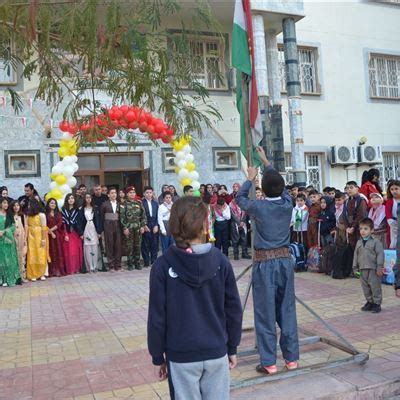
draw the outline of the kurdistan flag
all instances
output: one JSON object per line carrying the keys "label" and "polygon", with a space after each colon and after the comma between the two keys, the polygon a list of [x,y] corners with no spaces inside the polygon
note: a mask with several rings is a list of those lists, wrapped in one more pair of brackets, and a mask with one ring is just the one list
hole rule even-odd
{"label": "kurdistan flag", "polygon": [[[250,0],[235,0],[234,18],[232,38],[232,65],[236,70],[236,98],[237,108],[240,115],[240,128],[241,138],[240,145],[242,154],[247,158],[247,153],[245,133],[245,128],[242,101],[241,76],[242,71],[246,75],[250,85],[249,114],[253,146],[258,145],[262,139],[262,130],[261,119],[259,109],[257,88],[253,48],[253,36],[251,16]],[[259,165],[259,160],[255,158],[253,153],[253,164]]]}

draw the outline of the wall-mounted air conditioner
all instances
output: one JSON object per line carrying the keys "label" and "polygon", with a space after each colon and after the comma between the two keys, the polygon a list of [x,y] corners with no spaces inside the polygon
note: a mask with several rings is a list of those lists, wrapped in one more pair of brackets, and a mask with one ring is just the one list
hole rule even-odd
{"label": "wall-mounted air conditioner", "polygon": [[357,162],[357,156],[356,147],[354,146],[332,146],[331,149],[331,154],[330,161],[332,165],[345,165],[356,164]]}
{"label": "wall-mounted air conditioner", "polygon": [[382,155],[381,146],[361,145],[363,146],[358,146],[357,150],[358,156],[358,163],[363,164],[377,164],[382,163],[383,159]]}

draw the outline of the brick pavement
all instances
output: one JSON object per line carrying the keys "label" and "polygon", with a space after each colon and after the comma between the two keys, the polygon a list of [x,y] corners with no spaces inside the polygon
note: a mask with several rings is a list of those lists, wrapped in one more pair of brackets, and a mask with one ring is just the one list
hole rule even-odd
{"label": "brick pavement", "polygon": [[[103,399],[169,399],[166,382],[158,382],[147,351],[146,330],[149,268],[141,271],[79,275],[50,279],[13,288],[0,288],[0,400]],[[392,288],[384,287],[383,313],[375,315],[358,311],[363,302],[358,280],[335,281],[325,276],[303,273],[296,275],[297,295],[336,327],[358,348],[369,353],[372,359],[364,366],[352,365],[234,391],[232,399],[265,399],[268,392],[268,399],[303,398],[305,392],[311,398],[326,394],[327,398],[357,390],[361,393],[371,387],[387,382],[386,388],[392,387],[400,377],[400,335],[399,300],[394,297]],[[302,347],[301,366],[342,358],[343,353],[320,344]],[[239,359],[239,367],[232,372],[232,380],[240,380],[257,376],[254,367],[258,361],[255,355]],[[320,334],[328,334],[323,327],[298,305],[299,324]],[[248,332],[243,335],[241,349],[254,346],[254,333]],[[252,325],[251,297],[245,315],[244,326]],[[234,262],[235,272],[239,273],[245,265],[245,261]],[[240,283],[240,292],[244,292],[249,277],[245,276]],[[278,364],[284,366],[281,359]]]}

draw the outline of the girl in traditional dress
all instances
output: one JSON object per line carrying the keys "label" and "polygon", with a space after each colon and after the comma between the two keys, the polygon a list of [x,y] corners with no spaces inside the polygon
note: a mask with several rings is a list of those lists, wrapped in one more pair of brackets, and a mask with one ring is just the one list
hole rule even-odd
{"label": "girl in traditional dress", "polygon": [[368,217],[373,221],[374,225],[374,230],[372,236],[377,239],[378,239],[382,242],[384,249],[387,248],[387,240],[386,242],[387,234],[387,227],[388,227],[386,219],[384,202],[383,197],[380,193],[370,193],[370,202],[372,206],[369,211]]}
{"label": "girl in traditional dress", "polygon": [[15,200],[10,204],[10,208],[13,214],[15,223],[15,228],[14,237],[15,237],[18,260],[20,275],[23,282],[26,282],[26,266],[27,244],[27,239],[23,213],[19,201]]}
{"label": "girl in traditional dress", "polygon": [[33,282],[38,279],[42,280],[46,280],[46,276],[48,276],[48,263],[49,259],[48,244],[48,231],[46,217],[42,211],[41,204],[34,198],[29,201],[28,205],[27,234],[27,244],[28,248],[27,255],[27,278]]}
{"label": "girl in traditional dress", "polygon": [[387,222],[389,226],[387,238],[388,239],[387,243],[389,249],[396,249],[397,235],[398,224],[397,215],[397,209],[399,205],[400,201],[400,180],[391,180],[388,185],[387,192],[386,212],[386,216]]}
{"label": "girl in traditional dress", "polygon": [[85,194],[84,203],[82,207],[79,211],[78,221],[79,225],[79,230],[82,235],[83,241],[83,247],[84,259],[87,272],[97,272],[100,254],[99,239],[102,231],[100,211],[95,205],[92,196],[89,194]]}
{"label": "girl in traditional dress", "polygon": [[121,189],[120,191],[119,189],[118,195],[119,199],[119,203],[123,205],[125,203],[126,199],[125,191]]}
{"label": "girl in traditional dress", "polygon": [[1,197],[0,200],[0,284],[3,286],[13,286],[20,282],[20,277],[15,238],[14,240],[15,224],[14,219],[10,208],[8,199]]}
{"label": "girl in traditional dress", "polygon": [[67,275],[65,263],[63,245],[64,247],[65,229],[61,213],[58,208],[57,202],[54,198],[50,198],[47,202],[46,207],[46,213],[49,241],[49,249],[51,262],[49,264],[49,277],[58,277]]}
{"label": "girl in traditional dress", "polygon": [[77,209],[74,195],[71,193],[66,196],[62,210],[62,217],[65,225],[64,250],[64,255],[66,266],[66,270],[68,274],[72,274],[80,272],[83,264],[83,257],[82,240],[79,234],[78,221],[78,209]]}

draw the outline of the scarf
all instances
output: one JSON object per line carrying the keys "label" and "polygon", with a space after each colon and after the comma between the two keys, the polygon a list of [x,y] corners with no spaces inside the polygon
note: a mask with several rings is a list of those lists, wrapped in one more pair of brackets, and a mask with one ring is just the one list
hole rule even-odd
{"label": "scarf", "polygon": [[78,209],[74,208],[75,209],[69,209],[63,208],[62,211],[62,217],[65,224],[68,232],[72,234],[73,229],[76,224],[78,215]]}
{"label": "scarf", "polygon": [[235,200],[232,200],[229,206],[231,210],[231,212],[234,216],[234,217],[240,221],[242,218],[242,212],[240,208],[237,204]]}
{"label": "scarf", "polygon": [[303,221],[304,211],[305,213],[308,209],[308,207],[307,206],[303,206],[300,208],[298,208],[297,206],[294,208],[296,212],[295,211],[294,226],[296,231],[301,231]]}
{"label": "scarf", "polygon": [[372,208],[370,209],[368,217],[374,222],[374,229],[377,230],[385,218],[385,206],[381,205],[376,208]]}

